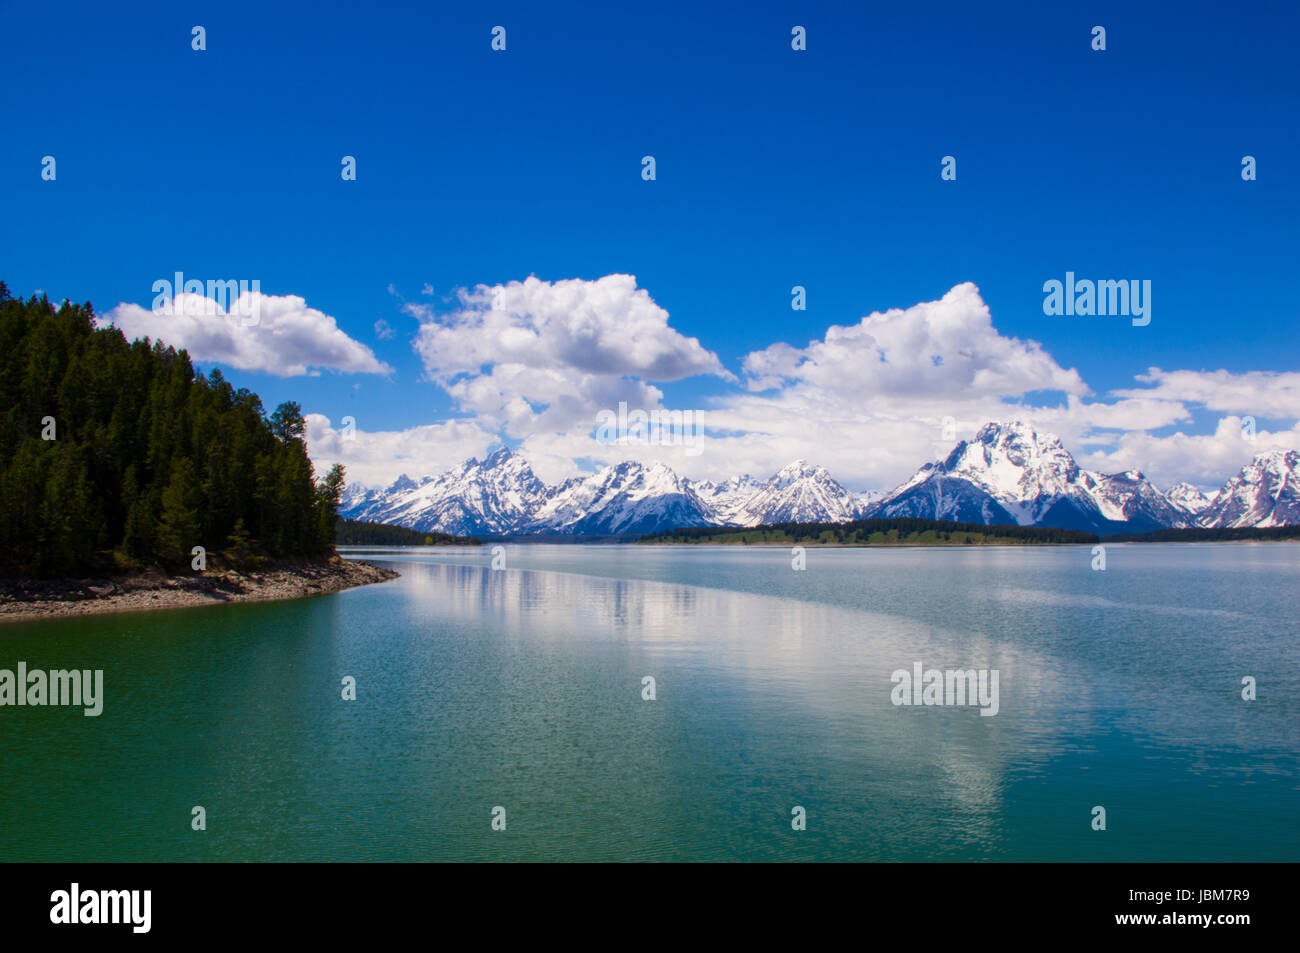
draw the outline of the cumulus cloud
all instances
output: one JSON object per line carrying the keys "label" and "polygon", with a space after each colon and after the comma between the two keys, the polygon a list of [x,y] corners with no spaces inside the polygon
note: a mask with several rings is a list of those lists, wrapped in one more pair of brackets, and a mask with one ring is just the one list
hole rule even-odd
{"label": "cumulus cloud", "polygon": [[322,414],[305,414],[307,428],[306,439],[313,462],[322,470],[336,462],[345,464],[347,483],[371,486],[386,486],[403,473],[414,478],[441,473],[458,465],[470,457],[483,457],[490,446],[498,441],[497,436],[472,421],[455,419],[398,431],[367,431],[359,428],[354,421],[339,420],[335,423]]}
{"label": "cumulus cloud", "polygon": [[283,377],[318,374],[322,369],[349,373],[390,374],[393,368],[377,359],[371,350],[342,331],[333,317],[306,305],[304,298],[292,295],[276,296],[245,291],[231,306],[229,314],[214,300],[196,294],[181,294],[155,311],[130,303],[121,303],[99,319],[100,326],[115,325],[129,338],[148,337],[188,351],[194,360],[218,363],[243,370],[258,371]]}
{"label": "cumulus cloud", "polygon": [[[724,478],[741,472],[764,478],[798,457],[814,461],[854,490],[893,488],[924,462],[939,459],[989,420],[1019,419],[1060,436],[1082,465],[1106,472],[1141,469],[1163,486],[1180,479],[1215,488],[1259,451],[1300,446],[1300,422],[1289,430],[1259,430],[1253,443],[1241,439],[1240,414],[1288,421],[1300,418],[1300,373],[1169,371],[1153,368],[1135,378],[1136,385],[1097,399],[1076,369],[1061,364],[1037,342],[1000,334],[975,284],[959,284],[937,300],[871,313],[854,324],[830,326],[822,337],[800,346],[778,341],[743,358],[743,382],[729,373],[711,350],[670,326],[669,316],[630,275],[611,275],[597,280],[521,281],[460,291],[454,311],[439,315],[431,303],[402,302],[401,309],[421,324],[414,344],[428,379],[443,387],[469,419],[385,434],[361,434],[342,447],[371,482],[390,482],[400,471],[418,475],[440,472],[504,438],[514,438],[541,477],[554,482],[588,467],[630,459],[663,463],[691,478]],[[726,383],[694,408],[704,429],[697,456],[681,446],[603,445],[592,435],[597,413],[624,403],[647,412],[665,407],[660,384],[705,374]],[[1192,424],[1205,411],[1223,414],[1213,435],[1167,431]],[[330,429],[313,425],[316,441],[335,440]],[[955,438],[944,433],[948,418],[955,424]]]}
{"label": "cumulus cloud", "polygon": [[830,326],[823,337],[799,348],[783,341],[747,355],[743,363],[746,391],[722,396],[703,416],[710,433],[695,468],[718,467],[723,462],[756,475],[766,475],[800,456],[824,466],[853,489],[890,488],[909,476],[919,464],[946,455],[955,441],[943,438],[945,417],[955,419],[958,438],[971,436],[985,421],[1014,415],[1058,423],[1091,392],[1075,369],[1062,367],[1039,343],[999,334],[975,284],[965,283],[953,288],[937,300],[871,314],[849,326]]}
{"label": "cumulus cloud", "polygon": [[651,382],[668,382],[702,374],[734,380],[713,352],[706,350],[696,338],[684,336],[669,325],[669,316],[630,275],[610,275],[596,280],[570,279],[547,283],[535,277],[493,286],[482,285],[459,293],[459,307],[450,314],[436,315],[429,306],[413,305],[406,310],[422,322],[414,345],[429,378],[446,388],[464,409],[503,425],[511,435],[524,436],[538,429],[563,430],[575,426],[589,426],[597,410],[624,400],[649,409],[657,406],[662,394]]}
{"label": "cumulus cloud", "polygon": [[956,441],[943,438],[943,418],[953,418],[957,439],[968,439],[988,420],[1020,419],[1060,437],[1082,465],[1108,473],[1139,468],[1162,486],[1181,480],[1216,488],[1260,451],[1300,447],[1300,424],[1274,432],[1258,428],[1254,441],[1242,440],[1240,416],[1222,417],[1214,434],[1156,433],[1194,422],[1197,411],[1214,411],[1293,421],[1300,417],[1300,373],[1149,370],[1134,379],[1145,386],[1117,390],[1098,401],[1076,370],[1063,367],[1037,343],[999,334],[975,284],[954,287],[939,300],[871,314],[854,325],[829,327],[824,337],[800,348],[781,342],[750,354],[743,363],[748,394],[725,396],[704,419],[711,431],[727,431],[722,437],[711,434],[697,463],[701,468],[720,458],[762,474],[795,456],[817,461],[851,487],[888,489],[910,475],[920,463],[944,456]]}
{"label": "cumulus cloud", "polygon": [[994,327],[991,315],[976,286],[968,281],[951,289],[939,300],[873,313],[851,326],[831,326],[824,337],[800,349],[781,342],[747,356],[744,363],[748,389],[756,391],[799,385],[857,400],[886,395],[899,400],[911,397],[999,397],[1046,389],[1079,396],[1090,392],[1075,369],[1064,370],[1037,342],[1002,336]]}

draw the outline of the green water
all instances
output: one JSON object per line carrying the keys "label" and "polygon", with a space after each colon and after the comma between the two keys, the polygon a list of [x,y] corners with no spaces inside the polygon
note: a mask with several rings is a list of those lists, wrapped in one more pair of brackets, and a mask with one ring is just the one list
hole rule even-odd
{"label": "green water", "polygon": [[[1091,572],[1088,548],[807,550],[807,571],[792,571],[788,549],[508,545],[505,570],[490,569],[491,550],[363,551],[404,574],[390,583],[294,602],[152,612],[0,626],[0,668],[103,668],[106,699],[97,719],[70,708],[0,707],[0,860],[1300,860],[1300,546],[1285,544],[1110,545],[1107,572]],[[999,670],[999,714],[983,718],[974,707],[894,706],[890,674],[920,661],[925,667]],[[1241,678],[1257,678],[1258,700],[1242,701]],[[207,831],[191,830],[193,806],[206,808]],[[340,680],[357,678],[357,700],[343,701]],[[1090,828],[1095,805],[1107,809],[1107,830]],[[807,830],[792,830],[792,807],[806,808]],[[656,678],[656,700],[642,700],[642,677]],[[493,807],[506,808],[506,830],[491,829]]]}

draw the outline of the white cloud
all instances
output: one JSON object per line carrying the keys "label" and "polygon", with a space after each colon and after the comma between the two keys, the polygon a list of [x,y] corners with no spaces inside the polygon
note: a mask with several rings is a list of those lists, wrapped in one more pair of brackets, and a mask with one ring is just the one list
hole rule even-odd
{"label": "white cloud", "polygon": [[[986,421],[1013,416],[1060,423],[1090,390],[1076,370],[1063,368],[1037,342],[999,335],[975,284],[956,285],[939,300],[870,314],[851,326],[829,326],[824,337],[799,348],[783,342],[749,354],[743,362],[748,392],[724,396],[703,418],[708,428],[733,434],[708,439],[694,466],[723,475],[743,471],[763,477],[799,457],[821,464],[852,489],[889,489],[910,475],[921,463],[946,455],[955,441],[942,439],[944,417],[954,417],[959,438],[968,437]],[[1051,402],[1026,403],[1023,396],[1034,391],[1056,395]]]}
{"label": "white cloud", "polygon": [[381,340],[388,340],[394,337],[395,331],[385,320],[379,319],[374,324],[374,331],[377,337]]}
{"label": "white cloud", "polygon": [[[1020,419],[1060,436],[1082,465],[1108,472],[1140,468],[1163,486],[1180,479],[1215,488],[1259,451],[1300,446],[1300,430],[1259,431],[1254,444],[1241,439],[1239,417],[1222,417],[1215,434],[1154,436],[1152,432],[1192,424],[1195,409],[1291,420],[1299,417],[1300,374],[1164,371],[1153,367],[1135,380],[1147,386],[1118,390],[1097,401],[1077,370],[1063,366],[1037,342],[1000,335],[975,284],[960,284],[935,301],[870,314],[853,325],[829,327],[823,337],[800,348],[781,341],[745,356],[743,386],[702,343],[671,328],[668,315],[630,275],[611,275],[597,280],[525,281],[461,291],[457,310],[440,316],[431,304],[402,303],[401,310],[421,323],[415,345],[429,379],[444,387],[470,419],[381,434],[358,434],[350,446],[354,465],[370,475],[363,482],[389,482],[403,470],[415,476],[440,472],[506,438],[520,438],[522,451],[543,479],[554,482],[579,471],[579,462],[660,461],[691,478],[722,478],[744,472],[764,478],[798,457],[815,461],[852,489],[891,489],[923,463],[946,455],[956,441],[943,436],[944,418],[954,418],[958,441],[991,420]],[[696,408],[706,430],[698,456],[676,446],[606,445],[592,436],[597,412],[626,404],[647,411],[665,407],[660,383],[706,374],[731,384]],[[332,431],[317,427],[312,453],[324,452]]]}
{"label": "white cloud", "polygon": [[[1074,369],[1065,369],[1035,342],[1000,336],[974,284],[954,288],[937,301],[873,314],[848,327],[830,326],[824,338],[799,349],[780,342],[746,357],[744,367],[751,394],[725,397],[705,419],[707,426],[738,432],[739,436],[707,440],[698,467],[720,458],[762,475],[796,456],[817,461],[852,488],[890,488],[912,473],[920,463],[943,456],[955,442],[940,437],[943,417],[955,418],[958,439],[969,438],[985,421],[1019,419],[1060,437],[1082,465],[1105,472],[1140,469],[1162,486],[1182,480],[1217,488],[1258,452],[1300,446],[1300,426],[1274,433],[1259,429],[1254,442],[1242,440],[1240,417],[1222,418],[1214,435],[1155,436],[1150,432],[1193,422],[1194,408],[1292,420],[1300,417],[1300,373],[1245,373],[1149,370],[1135,380],[1154,386],[1116,390],[1104,401],[1087,399],[1092,391]],[[1044,392],[1059,399],[1030,398]]]}
{"label": "white cloud", "polygon": [[[1151,386],[1111,391],[1116,403],[1089,405],[1088,412],[1093,425],[1123,430],[1120,434],[1086,434],[1081,443],[1102,446],[1088,453],[1086,445],[1076,454],[1084,465],[1107,471],[1140,469],[1161,486],[1182,480],[1206,488],[1217,488],[1257,454],[1273,449],[1295,449],[1300,446],[1300,373],[1263,371],[1244,372],[1179,370],[1167,371],[1153,366],[1134,379]],[[1189,434],[1181,431],[1158,437],[1148,431],[1193,419],[1189,407],[1230,415],[1219,418],[1213,434]],[[1162,407],[1184,407],[1183,416],[1166,422],[1136,414],[1122,413],[1123,409],[1144,406],[1157,410]],[[1256,419],[1254,440],[1243,439],[1243,421],[1246,416],[1294,422],[1290,429],[1268,431]]]}
{"label": "white cloud", "polygon": [[884,395],[896,399],[947,397],[1001,397],[1044,389],[1079,396],[1090,392],[1076,370],[1062,368],[1035,342],[1001,336],[993,326],[991,314],[974,284],[967,282],[953,288],[938,300],[869,315],[853,326],[829,326],[825,338],[798,349],[782,342],[748,355],[743,365],[752,391],[801,385],[854,401]]}
{"label": "white cloud", "polygon": [[422,322],[414,345],[429,378],[444,386],[462,408],[507,429],[511,435],[526,436],[539,430],[562,431],[576,426],[589,428],[598,409],[616,405],[620,399],[651,410],[663,394],[649,381],[673,381],[702,374],[735,380],[712,352],[669,326],[668,315],[630,275],[610,275],[594,281],[575,279],[547,282],[535,278],[460,291],[460,307],[449,315],[435,315],[428,305],[409,305],[404,309]]}
{"label": "white cloud", "polygon": [[371,486],[386,486],[403,473],[414,478],[441,473],[458,465],[471,456],[482,458],[490,446],[498,441],[495,434],[480,427],[473,421],[453,420],[396,431],[366,431],[354,426],[350,430],[342,419],[335,425],[323,414],[305,414],[307,426],[306,439],[313,462],[321,472],[336,462],[345,464],[347,483]]}
{"label": "white cloud", "polygon": [[1152,366],[1146,373],[1137,376],[1137,380],[1154,387],[1114,391],[1114,396],[1150,398],[1180,401],[1197,404],[1214,411],[1278,419],[1300,418],[1300,372],[1280,372],[1256,371],[1234,374],[1222,369],[1210,372],[1185,370],[1167,371]]}
{"label": "white cloud", "polygon": [[352,373],[389,374],[393,369],[377,359],[371,350],[342,331],[333,317],[307,306],[303,298],[294,295],[276,296],[247,292],[235,300],[228,315],[216,301],[199,295],[183,294],[156,312],[131,303],[121,303],[99,319],[100,326],[115,325],[129,338],[148,337],[188,351],[195,361],[220,363],[243,370],[259,371],[283,377],[317,374],[323,369]]}
{"label": "white cloud", "polygon": [[1118,472],[1131,469],[1141,470],[1160,487],[1165,488],[1176,482],[1187,482],[1205,489],[1216,489],[1259,454],[1275,449],[1291,450],[1300,448],[1300,422],[1289,430],[1271,432],[1257,429],[1253,440],[1244,439],[1241,417],[1229,416],[1220,419],[1213,434],[1196,435],[1180,432],[1162,438],[1143,432],[1122,433],[1113,450],[1088,454],[1075,452],[1080,464],[1104,472]]}

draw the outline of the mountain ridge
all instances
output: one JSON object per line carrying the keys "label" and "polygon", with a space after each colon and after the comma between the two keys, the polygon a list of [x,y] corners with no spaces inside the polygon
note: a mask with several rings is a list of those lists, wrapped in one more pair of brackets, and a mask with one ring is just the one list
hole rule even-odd
{"label": "mountain ridge", "polygon": [[421,530],[471,536],[632,536],[691,526],[753,526],[792,522],[838,522],[871,517],[912,517],[974,523],[1050,527],[1112,535],[1165,529],[1300,525],[1300,452],[1273,450],[1258,455],[1213,495],[1181,482],[1162,492],[1139,469],[1105,475],[1081,468],[1059,438],[1020,421],[985,423],[971,440],[960,440],[943,459],[922,464],[913,475],[888,493],[854,493],[836,481],[825,468],[797,459],[764,481],[744,473],[718,481],[683,478],[665,464],[625,461],[548,487],[519,453],[502,447],[480,461],[473,457],[443,474],[414,479],[404,473],[387,488],[348,487],[340,515]]}

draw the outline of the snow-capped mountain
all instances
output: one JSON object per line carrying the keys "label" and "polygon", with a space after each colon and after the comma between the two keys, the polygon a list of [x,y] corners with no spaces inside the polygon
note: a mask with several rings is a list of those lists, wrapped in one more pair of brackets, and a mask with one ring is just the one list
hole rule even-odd
{"label": "snow-capped mountain", "polygon": [[1089,489],[1091,496],[1103,518],[1111,523],[1122,524],[1131,531],[1143,531],[1156,528],[1190,526],[1193,522],[1139,471],[1135,470],[1109,475],[1101,475],[1081,470],[1082,482]]}
{"label": "snow-capped mountain", "polygon": [[764,484],[745,473],[717,483],[710,481],[685,481],[712,515],[714,520],[727,525],[738,525],[738,515],[749,500],[763,488]]}
{"label": "snow-capped mountain", "polygon": [[735,513],[733,520],[736,525],[753,526],[783,522],[841,522],[859,517],[863,510],[856,496],[832,479],[825,468],[812,466],[805,461],[799,460],[786,466],[753,493]]}
{"label": "snow-capped mountain", "polygon": [[1220,489],[1200,515],[1198,525],[1209,527],[1237,527],[1252,526],[1267,527],[1300,524],[1300,452],[1275,450],[1258,456]]}
{"label": "snow-capped mountain", "polygon": [[359,511],[381,491],[369,488],[361,484],[346,483],[340,498],[339,512],[344,514]]}
{"label": "snow-capped mountain", "polygon": [[869,515],[881,517],[916,517],[970,522],[1050,526],[1096,532],[1140,532],[1168,526],[1187,525],[1191,521],[1137,470],[1108,476],[1081,469],[1056,435],[1040,433],[1022,422],[986,424],[971,441],[961,441],[943,461],[924,465],[915,475],[871,508]]}
{"label": "snow-capped mountain", "polygon": [[856,494],[857,510],[859,513],[864,515],[887,495],[884,491],[876,490],[869,490]]}
{"label": "snow-capped mountain", "polygon": [[1193,485],[1183,482],[1179,482],[1172,485],[1164,494],[1171,505],[1183,512],[1189,525],[1194,525],[1200,515],[1210,504],[1212,498]]}
{"label": "snow-capped mountain", "polygon": [[686,481],[710,515],[710,523],[720,525],[753,526],[782,522],[811,522],[840,521],[858,518],[883,495],[878,490],[855,495],[833,479],[825,468],[812,466],[801,459],[787,466],[766,481],[758,481],[748,475],[734,477],[720,483],[709,481]]}
{"label": "snow-capped mountain", "polygon": [[424,531],[435,531],[460,535],[495,535],[513,532],[531,517],[549,496],[549,491],[521,456],[502,448],[480,462],[474,458],[438,477],[428,477],[417,483],[404,475],[383,491],[369,491],[350,507],[342,506],[339,512],[348,518],[388,523]]}
{"label": "snow-capped mountain", "polygon": [[754,525],[786,521],[840,521],[861,516],[874,497],[870,494],[855,495],[833,480],[825,469],[798,460],[764,482],[743,474],[721,482],[685,480],[663,464],[620,463],[586,477],[573,477],[551,488],[541,482],[521,456],[503,448],[481,463],[473,459],[446,474],[417,482],[404,475],[384,490],[348,487],[339,511],[348,518],[385,522],[421,530],[470,535],[635,535],[692,525]]}
{"label": "snow-capped mountain", "polygon": [[639,535],[685,526],[712,525],[751,526],[781,522],[837,522],[863,517],[915,517],[969,522],[1049,526],[1108,534],[1187,526],[1224,527],[1300,524],[1300,453],[1277,451],[1260,455],[1212,497],[1183,482],[1162,493],[1138,470],[1106,475],[1081,468],[1058,438],[1020,422],[987,423],[972,440],[959,442],[944,460],[926,464],[890,494],[853,493],[834,480],[826,470],[798,460],[763,482],[743,474],[719,482],[685,480],[664,464],[621,463],[550,487],[538,478],[520,454],[499,449],[482,462],[472,459],[440,476],[416,480],[404,475],[385,489],[348,486],[339,512],[346,517],[462,535]]}
{"label": "snow-capped mountain", "polygon": [[706,525],[714,521],[713,516],[685,481],[660,462],[648,467],[634,461],[607,467],[585,479],[568,481],[539,507],[532,518],[518,528],[523,532],[583,535],[644,534],[678,526]]}

